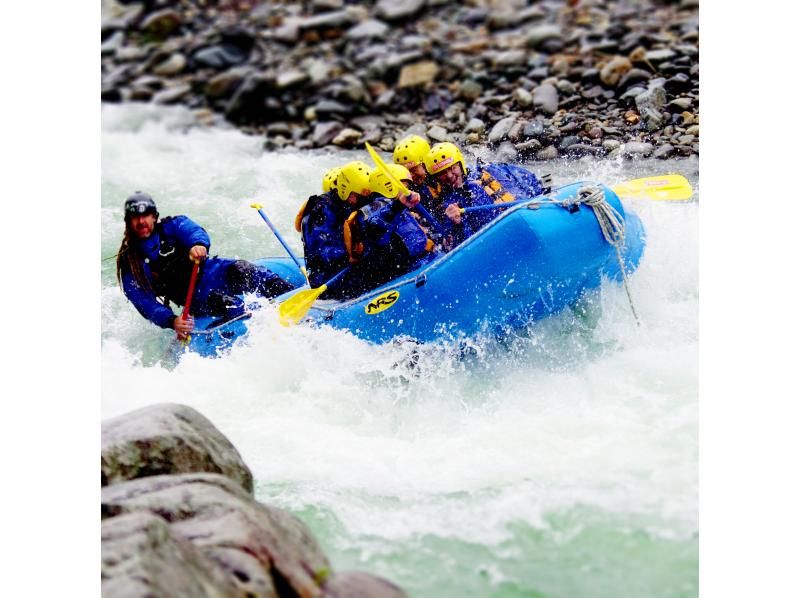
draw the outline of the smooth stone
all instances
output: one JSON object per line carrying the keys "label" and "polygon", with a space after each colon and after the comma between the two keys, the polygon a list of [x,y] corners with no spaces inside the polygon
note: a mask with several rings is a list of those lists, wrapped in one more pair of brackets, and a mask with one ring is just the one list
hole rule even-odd
{"label": "smooth stone", "polygon": [[664,62],[669,60],[677,56],[676,52],[668,48],[661,49],[657,49],[648,51],[645,54],[645,60],[655,63]]}
{"label": "smooth stone", "polygon": [[521,107],[526,108],[533,104],[533,96],[530,92],[523,88],[519,87],[514,90],[512,97],[517,104]]}
{"label": "smooth stone", "polygon": [[542,84],[534,89],[533,94],[533,104],[541,109],[545,114],[554,114],[558,109],[558,91],[553,85],[547,84]]}
{"label": "smooth stone", "polygon": [[515,162],[518,157],[518,152],[514,144],[508,141],[503,141],[496,150],[496,160],[500,162]]}
{"label": "smooth stone", "polygon": [[220,70],[241,64],[248,59],[250,52],[232,44],[220,44],[201,48],[192,54],[192,61],[198,67]]}
{"label": "smooth stone", "polygon": [[556,147],[551,145],[535,153],[538,160],[550,160],[555,159],[559,157],[559,153]]}
{"label": "smooth stone", "polygon": [[398,80],[398,88],[422,86],[433,81],[438,73],[439,69],[438,65],[432,61],[424,61],[402,66]]}
{"label": "smooth stone", "polygon": [[152,97],[152,101],[157,104],[171,104],[179,101],[191,91],[191,86],[188,84],[179,84],[168,88],[167,88],[157,93]]}
{"label": "smooth stone", "polygon": [[624,89],[637,84],[649,81],[651,77],[651,73],[642,69],[634,68],[625,74],[619,82],[618,87]]}
{"label": "smooth stone", "polygon": [[449,141],[450,137],[448,131],[442,127],[437,125],[434,125],[427,130],[426,134],[429,139],[436,142],[442,142]]}
{"label": "smooth stone", "polygon": [[304,18],[297,22],[297,26],[301,32],[304,31],[321,29],[342,28],[347,27],[357,22],[356,16],[353,11],[345,9],[342,10],[327,12]]}
{"label": "smooth stone", "polygon": [[108,37],[101,45],[100,52],[101,50],[101,55],[115,54],[122,46],[125,40],[125,35],[123,31],[116,31]]}
{"label": "smooth stone", "polygon": [[621,142],[615,139],[607,139],[602,142],[602,146],[605,150],[610,152],[617,149],[621,147]]}
{"label": "smooth stone", "polygon": [[343,128],[341,123],[333,121],[319,122],[315,125],[311,135],[311,139],[315,147],[322,147],[328,145]]}
{"label": "smooth stone", "polygon": [[468,100],[474,100],[480,97],[483,92],[483,88],[479,83],[472,79],[462,80],[459,86],[458,95]]}
{"label": "smooth stone", "polygon": [[635,98],[635,103],[640,115],[644,120],[648,130],[653,131],[663,126],[664,120],[661,112],[666,102],[666,94],[663,87],[657,86],[649,88],[644,92]]}
{"label": "smooth stone", "polygon": [[677,98],[667,103],[667,108],[675,112],[681,112],[685,111],[692,106],[692,100],[689,98]]}
{"label": "smooth stone", "polygon": [[693,126],[689,126],[686,130],[686,134],[688,135],[699,136],[700,130],[700,129],[699,125],[691,125]]}
{"label": "smooth stone", "polygon": [[374,8],[375,12],[378,17],[388,21],[397,21],[411,18],[425,6],[425,0],[379,0]]}
{"label": "smooth stone", "polygon": [[344,147],[354,147],[360,142],[362,135],[361,131],[351,128],[344,128],[333,138],[332,143],[334,145]]}
{"label": "smooth stone", "polygon": [[562,31],[559,26],[550,24],[544,24],[528,28],[525,32],[526,42],[528,46],[537,49],[549,40],[560,40],[562,36]]}
{"label": "smooth stone", "polygon": [[603,84],[608,87],[616,87],[624,75],[630,71],[633,67],[632,63],[628,58],[620,56],[616,56],[609,61],[600,71],[600,79]]}
{"label": "smooth stone", "polygon": [[251,67],[234,67],[218,74],[207,81],[204,90],[204,94],[210,98],[218,98],[229,97],[234,91],[251,72]]}
{"label": "smooth stone", "polygon": [[572,145],[576,144],[580,142],[580,138],[575,135],[568,135],[560,141],[558,145],[558,149],[563,150],[567,149]]}
{"label": "smooth stone", "polygon": [[158,64],[152,69],[154,74],[161,76],[172,76],[181,72],[185,67],[187,63],[186,57],[180,53],[175,53],[171,55],[164,61]]}
{"label": "smooth stone", "polygon": [[498,53],[493,60],[494,67],[505,67],[519,65],[523,65],[527,63],[528,56],[526,51],[522,49],[515,50],[510,50]]}
{"label": "smooth stone", "polygon": [[603,156],[606,152],[602,146],[595,146],[590,144],[578,143],[574,143],[567,147],[563,153],[569,156],[574,157],[594,156],[599,157]]}
{"label": "smooth stone", "polygon": [[659,159],[666,159],[673,155],[675,151],[675,147],[670,144],[664,144],[656,149],[653,154],[653,157]]}
{"label": "smooth stone", "polygon": [[508,135],[515,123],[517,118],[516,116],[509,116],[497,122],[491,130],[487,138],[490,143],[496,143],[508,137]]}
{"label": "smooth stone", "polygon": [[174,9],[167,8],[150,13],[144,18],[139,27],[142,30],[149,34],[163,39],[180,27],[183,21],[181,13]]}
{"label": "smooth stone", "polygon": [[622,154],[627,157],[648,157],[653,151],[653,146],[651,143],[631,141],[623,144],[621,147]]}
{"label": "smooth stone", "polygon": [[348,39],[361,40],[375,38],[382,38],[389,30],[389,25],[382,21],[375,19],[369,19],[356,25],[348,30],[345,35]]}
{"label": "smooth stone", "polygon": [[309,81],[310,77],[306,72],[298,69],[290,69],[292,70],[283,71],[278,74],[276,81],[276,85],[278,89],[285,89],[298,86]]}

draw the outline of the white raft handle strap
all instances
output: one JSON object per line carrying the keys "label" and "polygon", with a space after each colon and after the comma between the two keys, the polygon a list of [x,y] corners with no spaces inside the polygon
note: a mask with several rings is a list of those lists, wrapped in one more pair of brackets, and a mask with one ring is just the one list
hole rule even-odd
{"label": "white raft handle strap", "polygon": [[621,251],[621,247],[625,242],[625,225],[624,220],[619,213],[607,200],[604,192],[600,187],[591,185],[580,188],[576,195],[559,202],[563,207],[568,208],[575,205],[584,204],[592,208],[605,240],[615,248],[620,270],[622,274],[624,287],[628,297],[631,310],[637,325],[641,326],[632,298],[628,282],[628,278]]}

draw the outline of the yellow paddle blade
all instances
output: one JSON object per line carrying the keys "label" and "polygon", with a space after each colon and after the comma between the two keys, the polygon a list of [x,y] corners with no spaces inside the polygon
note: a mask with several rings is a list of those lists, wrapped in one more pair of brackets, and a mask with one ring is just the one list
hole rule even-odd
{"label": "yellow paddle blade", "polygon": [[410,194],[410,190],[391,173],[384,162],[368,142],[365,142],[366,149],[376,165],[387,177],[392,183],[394,185],[401,189],[406,195]]}
{"label": "yellow paddle blade", "polygon": [[298,292],[280,304],[279,309],[279,313],[280,323],[284,326],[288,326],[296,324],[306,315],[316,300],[328,287],[324,284],[317,288],[307,289]]}
{"label": "yellow paddle blade", "polygon": [[613,187],[614,192],[621,196],[636,198],[647,198],[657,200],[687,200],[692,196],[693,190],[686,178],[680,175],[671,174],[637,179],[622,183]]}

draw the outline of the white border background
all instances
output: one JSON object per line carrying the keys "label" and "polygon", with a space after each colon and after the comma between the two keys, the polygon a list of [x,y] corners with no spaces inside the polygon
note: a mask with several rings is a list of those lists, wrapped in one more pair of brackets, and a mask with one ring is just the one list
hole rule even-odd
{"label": "white border background", "polygon": [[[797,294],[800,191],[794,181],[798,171],[797,30],[791,4],[751,3],[746,11],[738,3],[701,2],[701,210],[700,563],[702,596],[776,596],[797,593],[798,488],[800,408]],[[13,556],[3,581],[5,595],[73,593],[99,595],[100,278],[98,268],[100,240],[100,108],[99,5],[30,2],[7,6],[0,28],[3,86],[0,99],[4,220],[3,224],[0,311],[4,316],[3,397],[4,543]]]}

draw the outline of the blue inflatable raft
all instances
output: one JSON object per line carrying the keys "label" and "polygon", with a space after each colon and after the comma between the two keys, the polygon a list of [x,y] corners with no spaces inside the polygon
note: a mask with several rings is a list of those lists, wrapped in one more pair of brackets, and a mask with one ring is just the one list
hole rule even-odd
{"label": "blue inflatable raft", "polygon": [[[401,336],[423,342],[474,335],[482,331],[502,331],[550,316],[575,303],[587,290],[600,287],[603,277],[620,282],[624,279],[619,263],[624,263],[626,274],[633,272],[639,264],[645,245],[645,233],[640,220],[634,213],[625,210],[616,194],[610,188],[594,183],[579,182],[562,187],[545,198],[540,197],[504,210],[491,222],[455,249],[360,297],[346,301],[318,300],[308,313],[307,321],[348,330],[360,338],[379,344]],[[204,355],[216,355],[247,332],[248,312],[227,320],[198,319],[189,348]],[[617,247],[605,237],[597,211],[585,199],[591,192],[624,227]],[[289,258],[268,258],[256,261],[300,285],[305,281]],[[276,299],[285,300],[296,290]]]}

